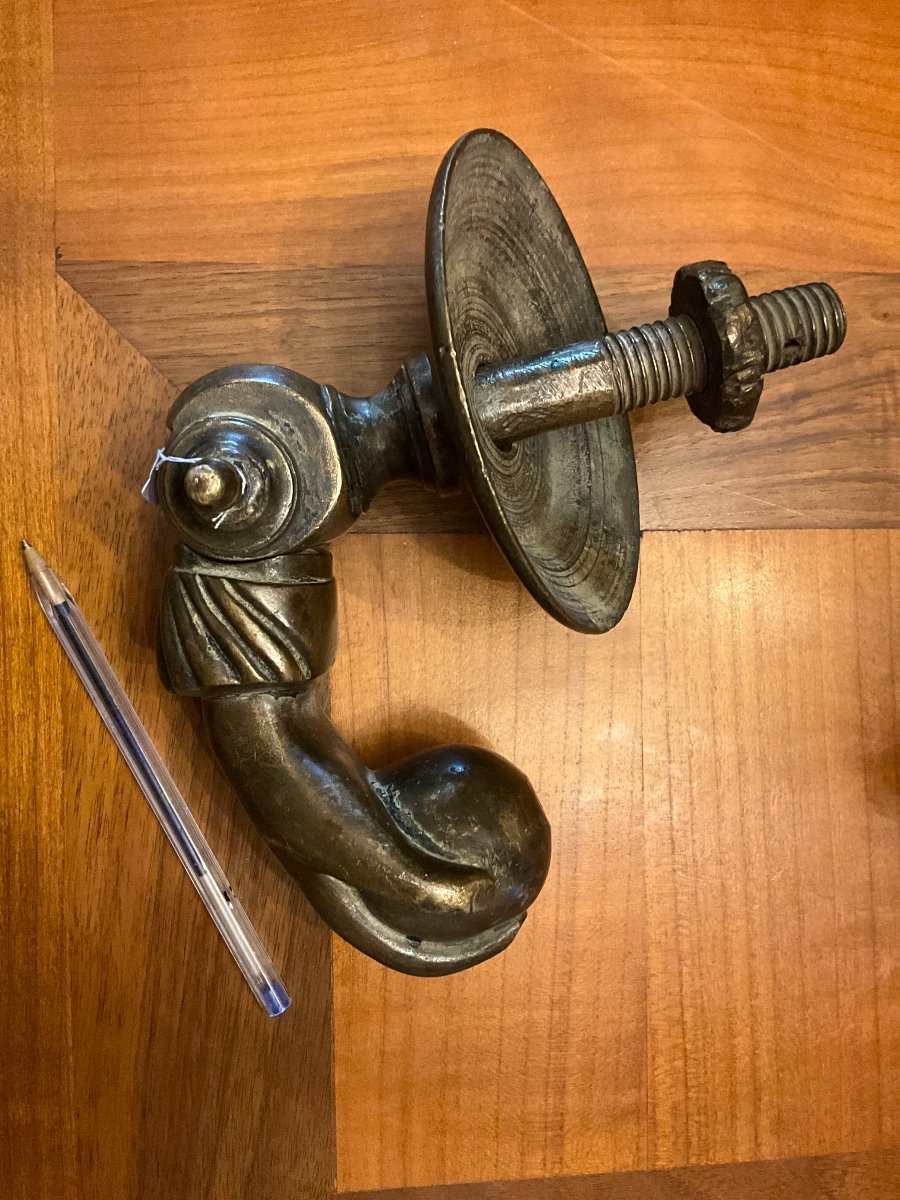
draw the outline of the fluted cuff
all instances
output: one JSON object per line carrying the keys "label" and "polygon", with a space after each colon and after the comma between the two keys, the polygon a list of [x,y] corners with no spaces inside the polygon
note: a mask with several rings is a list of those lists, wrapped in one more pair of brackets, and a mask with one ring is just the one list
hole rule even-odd
{"label": "fluted cuff", "polygon": [[327,672],[334,661],[336,646],[336,594],[329,551],[317,549],[250,562],[224,563],[200,555],[181,545],[178,560],[168,573],[163,590],[159,630],[160,671],[167,686],[178,694],[206,697],[215,690],[289,690]]}

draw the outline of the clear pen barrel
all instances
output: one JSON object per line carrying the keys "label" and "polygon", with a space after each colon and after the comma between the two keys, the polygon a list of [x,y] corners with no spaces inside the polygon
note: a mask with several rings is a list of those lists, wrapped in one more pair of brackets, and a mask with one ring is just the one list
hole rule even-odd
{"label": "clear pen barrel", "polygon": [[35,581],[35,591],[42,608],[164,830],[257,1000],[267,1014],[274,1017],[284,1012],[291,1002],[283,983],[186,804],[182,796],[74,600],[68,594],[62,603],[55,603]]}

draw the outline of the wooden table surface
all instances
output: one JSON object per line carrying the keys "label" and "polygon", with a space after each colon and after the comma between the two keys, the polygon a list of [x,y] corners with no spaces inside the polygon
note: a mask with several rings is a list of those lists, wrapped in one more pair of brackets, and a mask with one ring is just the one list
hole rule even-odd
{"label": "wooden table surface", "polygon": [[[391,1200],[637,1200],[652,1197],[897,1199],[900,1189],[900,346],[898,334],[898,5],[822,3],[522,0],[320,2],[299,0],[3,0],[1,355],[5,395],[2,519],[0,926],[7,978],[0,992],[0,1177],[9,1196],[228,1200],[271,1193],[311,1200],[360,1191]],[[677,265],[721,256],[759,289],[821,277],[837,285],[849,311],[849,337],[839,356],[769,380],[756,423],[738,438],[715,438],[679,404],[634,417],[644,534],[639,585],[626,618],[612,634],[589,640],[553,624],[516,583],[468,503],[397,488],[336,548],[342,646],[333,676],[334,719],[373,766],[443,738],[492,746],[530,774],[554,825],[554,862],[547,886],[515,944],[496,960],[449,980],[415,980],[386,971],[332,938],[267,850],[212,761],[194,705],[163,693],[154,670],[155,605],[173,543],[139,492],[178,386],[227,361],[277,361],[354,392],[373,391],[425,338],[422,230],[432,175],[453,138],[479,124],[504,129],[531,155],[557,195],[588,260],[610,325],[659,317]],[[296,1003],[277,1023],[261,1018],[28,593],[17,553],[22,535],[38,544],[75,591],[284,973]]]}

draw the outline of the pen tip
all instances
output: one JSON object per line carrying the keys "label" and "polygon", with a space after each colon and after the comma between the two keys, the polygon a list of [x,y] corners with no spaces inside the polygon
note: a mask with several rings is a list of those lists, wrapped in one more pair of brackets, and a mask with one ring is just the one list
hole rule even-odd
{"label": "pen tip", "polygon": [[44,561],[34,548],[24,537],[21,541],[21,549],[26,570],[31,576],[47,566]]}
{"label": "pen tip", "polygon": [[33,585],[47,596],[53,604],[61,603],[67,599],[66,591],[61,582],[44,560],[28,542],[22,539],[22,550],[25,567]]}
{"label": "pen tip", "polygon": [[38,571],[45,566],[44,561],[27,540],[22,539],[21,543],[21,547],[26,569],[32,574]]}
{"label": "pen tip", "polygon": [[28,573],[32,585],[38,594],[42,594],[49,600],[50,604],[60,604],[69,598],[65,588],[60,581],[30,543],[22,538],[22,556],[25,561],[25,569]]}

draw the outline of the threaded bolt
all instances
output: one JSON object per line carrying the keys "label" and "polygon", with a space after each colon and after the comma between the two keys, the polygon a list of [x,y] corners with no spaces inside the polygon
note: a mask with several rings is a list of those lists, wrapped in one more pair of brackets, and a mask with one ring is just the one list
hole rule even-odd
{"label": "threaded bolt", "polygon": [[769,373],[834,353],[842,344],[846,331],[846,319],[842,304],[834,290],[825,283],[811,283],[751,297],[749,301],[762,327],[766,351],[765,373]]}
{"label": "threaded bolt", "polygon": [[[484,428],[501,446],[553,429],[625,413],[663,401],[704,392],[711,369],[701,332],[692,316],[683,313],[652,323],[608,334],[604,338],[526,359],[517,359],[479,369],[475,379],[475,405]],[[833,353],[843,344],[847,322],[839,297],[827,283],[811,283],[750,297],[749,305],[761,331],[763,351],[760,373],[769,373]]]}
{"label": "threaded bolt", "polygon": [[615,413],[622,413],[702,390],[705,385],[707,372],[706,354],[695,323],[690,317],[678,316],[609,334],[600,343],[612,369],[615,383]]}

